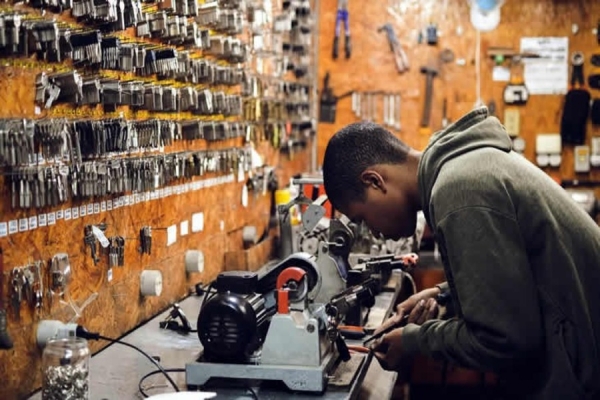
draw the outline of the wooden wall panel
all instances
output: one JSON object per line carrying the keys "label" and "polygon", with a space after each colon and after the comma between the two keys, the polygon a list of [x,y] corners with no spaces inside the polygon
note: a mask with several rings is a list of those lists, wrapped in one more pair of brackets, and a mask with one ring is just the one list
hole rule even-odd
{"label": "wooden wall panel", "polygon": [[[45,296],[42,311],[36,314],[23,300],[18,320],[10,304],[9,274],[12,268],[37,260],[45,261],[44,274],[47,280],[47,264],[55,253],[64,252],[69,254],[73,277],[68,290],[76,304],[80,305],[95,292],[99,296],[83,311],[79,323],[108,337],[118,337],[147,320],[188,294],[196,283],[210,281],[226,268],[224,255],[244,251],[240,232],[244,225],[256,225],[260,236],[268,226],[271,203],[270,193],[250,193],[248,207],[244,208],[241,203],[243,182],[236,181],[145,202],[72,220],[59,220],[53,225],[0,238],[0,246],[4,252],[4,278],[0,283],[4,288],[4,299],[9,319],[9,332],[14,342],[12,350],[0,351],[0,399],[23,399],[41,385],[41,351],[35,346],[36,323],[42,319],[70,320],[75,315],[70,306],[62,304],[56,296],[52,302]],[[103,114],[100,107],[73,109],[62,105],[39,113],[34,108],[35,75],[44,70],[69,67],[44,64],[22,59],[17,62],[4,59],[0,63],[0,118],[87,117],[119,116],[121,112],[126,118],[139,119],[150,117],[178,119],[195,117],[185,113],[178,114],[134,112],[123,106],[114,114]],[[114,268],[112,280],[108,280],[108,263],[105,255],[97,265],[92,262],[89,249],[82,240],[85,225],[107,223],[106,235],[126,237],[125,266]],[[298,150],[290,156],[275,150],[270,143],[260,139],[253,143],[266,164],[275,168],[281,186],[285,186],[293,175],[309,169],[309,151]],[[35,210],[11,210],[9,190],[0,176],[0,223],[113,199],[109,197],[87,201],[67,202],[58,207]],[[140,297],[140,272],[145,269],[159,269],[163,276],[163,293],[158,297]],[[216,149],[243,146],[242,138],[210,143],[203,141],[177,141],[165,149],[167,153],[187,150]],[[198,249],[204,252],[205,268],[203,273],[186,274],[184,266],[185,252],[189,249]],[[139,254],[139,229],[144,226],[152,226],[152,255]],[[192,213],[204,212],[204,231],[195,233],[191,231]],[[252,257],[253,266],[267,262],[271,253],[263,248]],[[167,247],[167,226],[177,225],[178,236],[176,244]],[[177,182],[173,186],[218,176],[209,174]],[[190,233],[180,238],[179,224],[187,219]],[[91,348],[95,353],[108,343],[91,342]]]}
{"label": "wooden wall panel", "polygon": [[[342,57],[336,60],[331,57],[334,32],[336,1],[321,1],[319,74],[321,87],[326,71],[331,73],[330,83],[336,96],[350,90],[363,91],[398,91],[402,93],[401,119],[403,129],[395,134],[410,145],[421,150],[429,139],[418,134],[423,103],[425,79],[418,69],[443,49],[448,48],[454,52],[456,59],[465,59],[466,65],[447,64],[442,67],[440,76],[435,80],[432,125],[434,131],[441,128],[443,98],[448,98],[448,116],[454,121],[474,107],[477,100],[475,57],[476,33],[469,20],[469,9],[467,1],[455,0],[386,0],[373,2],[349,1],[353,53],[349,61]],[[586,73],[600,73],[600,68],[593,69],[589,61],[591,54],[600,52],[593,30],[600,18],[600,2],[593,0],[570,1],[548,0],[507,0],[502,8],[502,18],[497,30],[481,34],[481,54],[485,54],[489,46],[514,47],[518,52],[522,36],[552,36],[569,37],[569,52],[582,51],[587,58]],[[528,104],[520,108],[521,124],[521,135],[526,141],[525,157],[534,160],[536,133],[558,133],[562,96],[532,96]],[[319,166],[322,160],[327,141],[340,128],[359,119],[352,112],[351,98],[340,100],[335,124],[319,124],[318,135]],[[492,60],[483,58],[481,62],[481,100],[486,104],[495,99],[497,114],[501,120],[504,113],[502,98],[504,83],[492,82]],[[377,29],[387,22],[392,24],[409,58],[411,70],[403,75],[398,74],[384,33],[378,33]],[[440,36],[438,46],[417,43],[417,31],[430,21],[438,25]],[[565,179],[574,178],[572,147],[565,146],[562,165],[559,170],[548,169],[549,174]],[[388,7],[395,4],[400,6],[404,12],[397,13],[398,19],[387,11]],[[578,178],[600,179],[600,170],[587,174],[581,174]],[[600,134],[600,129],[589,125],[588,138]],[[572,24],[578,24],[578,34],[572,34]],[[593,91],[593,96],[600,97],[600,91]],[[382,120],[380,103],[378,122]]]}

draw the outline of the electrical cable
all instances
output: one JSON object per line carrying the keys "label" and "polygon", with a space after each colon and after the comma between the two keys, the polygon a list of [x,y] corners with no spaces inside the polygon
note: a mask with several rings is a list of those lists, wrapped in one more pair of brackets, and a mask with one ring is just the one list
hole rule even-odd
{"label": "electrical cable", "polygon": [[175,368],[171,369],[159,369],[152,371],[141,378],[138,384],[138,388],[140,393],[141,393],[144,398],[148,398],[149,396],[145,391],[142,386],[145,380],[152,376],[159,374],[159,373],[166,374],[165,376],[169,377],[168,373],[182,373],[186,371],[185,368]]}
{"label": "electrical cable", "polygon": [[249,391],[252,396],[254,400],[260,400],[258,395],[254,389],[252,387],[248,386],[246,389]]}
{"label": "electrical cable", "polygon": [[137,351],[145,357],[158,368],[158,371],[163,373],[163,374],[172,386],[176,392],[179,392],[180,390],[177,385],[160,364],[151,356],[136,346],[126,342],[120,340],[107,337],[101,335],[97,333],[90,332],[82,326],[78,324],[76,331],[76,336],[88,340],[103,340],[107,341],[111,343],[115,343],[120,344],[124,346],[129,347]]}

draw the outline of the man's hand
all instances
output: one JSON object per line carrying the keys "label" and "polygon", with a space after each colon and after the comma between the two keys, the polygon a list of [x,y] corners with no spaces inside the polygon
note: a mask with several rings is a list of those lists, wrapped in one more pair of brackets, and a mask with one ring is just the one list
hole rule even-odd
{"label": "man's hand", "polygon": [[408,323],[413,323],[421,325],[423,322],[437,317],[439,310],[438,305],[434,298],[440,294],[440,289],[436,287],[433,288],[425,289],[411,296],[397,306],[397,311],[403,309],[405,313],[410,313]]}
{"label": "man's hand", "polygon": [[429,288],[413,295],[397,306],[397,313],[384,322],[373,334],[377,334],[393,325],[398,324],[406,313],[410,313],[408,320],[408,323],[414,323],[420,325],[426,321],[437,317],[439,310],[435,297],[441,292],[438,288]]}
{"label": "man's hand", "polygon": [[407,358],[403,356],[402,343],[402,332],[403,328],[398,328],[386,334],[380,339],[375,342],[371,347],[374,353],[374,355],[378,360],[383,369],[388,370],[397,370],[402,366],[402,362]]}

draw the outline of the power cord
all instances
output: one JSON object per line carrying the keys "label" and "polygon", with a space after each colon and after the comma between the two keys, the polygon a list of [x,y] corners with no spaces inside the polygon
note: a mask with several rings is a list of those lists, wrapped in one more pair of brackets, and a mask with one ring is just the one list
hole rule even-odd
{"label": "power cord", "polygon": [[76,331],[76,336],[82,338],[89,340],[103,340],[107,341],[111,343],[115,343],[123,345],[131,348],[137,351],[149,360],[153,364],[159,369],[155,373],[162,373],[177,393],[181,391],[180,390],[177,385],[164,368],[151,356],[136,346],[126,342],[120,340],[107,337],[103,336],[98,333],[90,332],[82,326],[78,324]]}
{"label": "power cord", "polygon": [[[95,332],[89,332],[85,327],[78,325],[76,329],[76,336],[88,340],[103,340],[112,343],[120,344],[135,350],[141,354],[157,367],[157,369],[143,376],[138,383],[138,389],[144,398],[148,398],[149,396],[142,387],[145,380],[152,376],[159,374],[164,375],[167,380],[176,392],[180,392],[179,388],[175,382],[168,373],[181,373],[187,371],[183,368],[179,368],[165,369],[159,364],[157,360],[138,347],[129,343],[120,340],[107,337]],[[252,387],[248,386],[245,388],[251,395],[253,399],[260,400],[257,393]]]}
{"label": "power cord", "polygon": [[[140,380],[138,384],[138,388],[140,393],[141,393],[144,398],[148,398],[149,396],[142,387],[142,386],[146,379],[147,379],[152,376],[156,375],[160,373],[166,374],[171,373],[181,373],[187,371],[183,368],[175,368],[171,369],[164,369],[162,370],[158,369],[151,372],[143,376]],[[169,377],[168,375],[165,376]]]}

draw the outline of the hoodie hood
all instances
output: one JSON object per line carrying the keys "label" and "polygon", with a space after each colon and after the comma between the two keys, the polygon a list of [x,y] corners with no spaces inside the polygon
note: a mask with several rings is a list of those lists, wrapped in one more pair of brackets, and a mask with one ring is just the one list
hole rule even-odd
{"label": "hoodie hood", "polygon": [[427,220],[429,223],[429,203],[432,190],[440,170],[445,163],[466,153],[483,148],[494,148],[509,153],[512,149],[512,142],[499,120],[489,115],[487,107],[480,107],[467,114],[444,130],[438,132],[433,135],[428,145],[422,154],[418,169],[418,181],[422,207]]}

